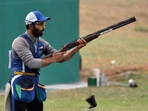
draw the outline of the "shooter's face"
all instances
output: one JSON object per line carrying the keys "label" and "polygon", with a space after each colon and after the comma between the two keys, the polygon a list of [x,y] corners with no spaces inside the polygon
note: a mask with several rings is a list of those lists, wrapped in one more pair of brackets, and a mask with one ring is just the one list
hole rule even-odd
{"label": "shooter's face", "polygon": [[45,26],[45,22],[39,22],[35,23],[35,24],[33,28],[32,33],[37,37],[42,36],[44,32]]}

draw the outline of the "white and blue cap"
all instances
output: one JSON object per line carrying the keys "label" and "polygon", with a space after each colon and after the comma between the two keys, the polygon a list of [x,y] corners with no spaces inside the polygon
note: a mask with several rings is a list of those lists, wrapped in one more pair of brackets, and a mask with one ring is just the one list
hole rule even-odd
{"label": "white and blue cap", "polygon": [[26,25],[29,24],[33,23],[34,22],[43,22],[51,19],[49,18],[51,17],[44,17],[41,12],[37,11],[33,11],[29,13],[26,17],[25,21]]}

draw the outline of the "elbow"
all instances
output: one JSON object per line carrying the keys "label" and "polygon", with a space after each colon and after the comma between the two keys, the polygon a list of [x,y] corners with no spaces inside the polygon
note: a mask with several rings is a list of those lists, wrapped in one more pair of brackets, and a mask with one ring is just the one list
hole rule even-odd
{"label": "elbow", "polygon": [[33,65],[29,64],[26,66],[30,69],[37,69],[39,67],[34,67]]}
{"label": "elbow", "polygon": [[37,69],[42,67],[42,63],[40,59],[35,59],[28,61],[26,64],[26,66],[30,68],[31,69]]}

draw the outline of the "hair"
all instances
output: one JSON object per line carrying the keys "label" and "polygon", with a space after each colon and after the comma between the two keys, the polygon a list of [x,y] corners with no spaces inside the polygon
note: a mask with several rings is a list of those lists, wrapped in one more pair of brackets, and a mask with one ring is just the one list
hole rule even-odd
{"label": "hair", "polygon": [[35,25],[35,22],[30,23],[32,24],[27,24],[26,27],[27,31],[30,27],[30,25]]}
{"label": "hair", "polygon": [[26,29],[29,29],[29,24],[27,24],[26,27]]}

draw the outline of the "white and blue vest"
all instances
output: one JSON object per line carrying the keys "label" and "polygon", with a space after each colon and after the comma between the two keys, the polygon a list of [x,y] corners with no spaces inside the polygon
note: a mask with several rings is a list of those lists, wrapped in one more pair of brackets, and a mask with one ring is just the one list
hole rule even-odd
{"label": "white and blue vest", "polygon": [[[14,59],[11,55],[11,63],[12,77],[14,72],[14,71],[23,72],[36,73],[37,75],[40,71],[40,69],[31,69],[24,64],[21,59]],[[36,47],[35,49],[34,44],[32,40],[25,34],[21,35],[21,37],[22,37],[28,42],[30,47],[30,51],[31,51],[34,58],[41,58],[41,57],[43,53],[43,48],[39,48],[44,46],[43,45],[43,44],[39,39]]]}
{"label": "white and blue vest", "polygon": [[[12,102],[12,106],[15,106],[14,99],[25,102],[29,103],[29,102],[33,101],[36,96],[37,100],[41,102],[46,100],[46,95],[45,86],[39,83],[39,73],[40,69],[31,69],[25,65],[24,64],[21,59],[16,59],[11,56],[11,67],[12,71],[11,82]],[[20,36],[23,37],[28,42],[30,47],[30,51],[31,51],[34,58],[41,58],[41,57],[43,53],[43,48],[39,48],[42,47],[43,47],[43,43],[39,40],[38,39],[37,48],[34,47],[34,44],[32,40],[25,34],[24,34]],[[31,73],[35,73],[35,76],[22,75],[18,75],[14,74],[15,70],[17,72],[24,72]],[[11,111],[15,111],[14,107],[12,108],[13,110]],[[35,50],[36,49],[38,50]]]}

